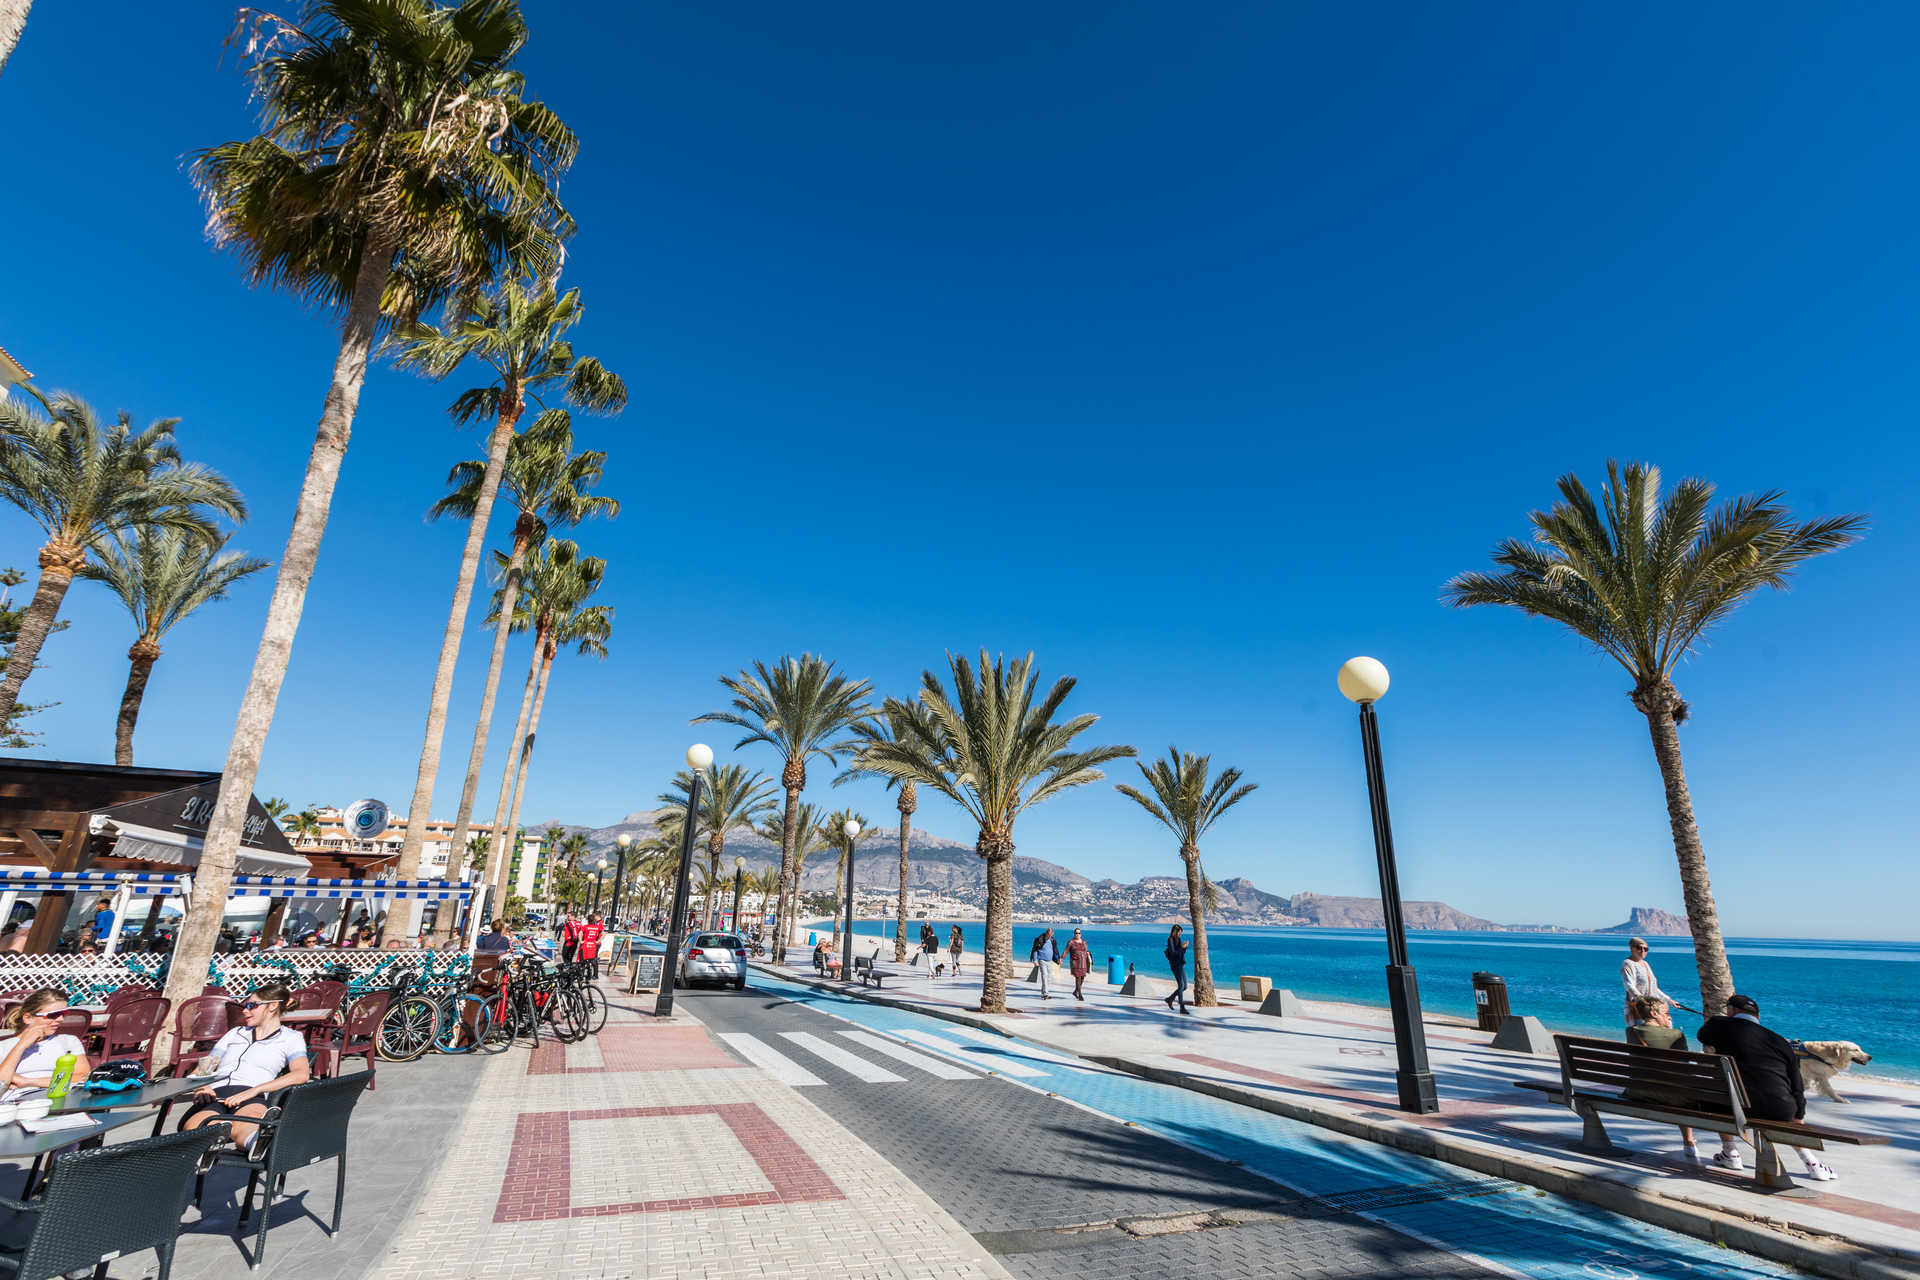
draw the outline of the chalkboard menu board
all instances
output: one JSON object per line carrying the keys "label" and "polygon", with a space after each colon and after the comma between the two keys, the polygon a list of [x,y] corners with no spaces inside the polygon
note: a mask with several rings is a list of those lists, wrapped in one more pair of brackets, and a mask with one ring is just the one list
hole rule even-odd
{"label": "chalkboard menu board", "polygon": [[661,982],[665,957],[659,953],[636,952],[632,956],[633,970],[629,990],[658,990]]}

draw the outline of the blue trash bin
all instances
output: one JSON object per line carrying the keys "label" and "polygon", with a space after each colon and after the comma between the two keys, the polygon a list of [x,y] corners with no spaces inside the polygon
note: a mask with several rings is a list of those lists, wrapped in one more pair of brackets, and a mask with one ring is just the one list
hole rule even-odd
{"label": "blue trash bin", "polygon": [[807,944],[809,948],[816,946],[818,942],[818,937],[817,933],[809,932],[808,937]]}
{"label": "blue trash bin", "polygon": [[1109,955],[1108,960],[1108,976],[1107,981],[1112,985],[1119,986],[1124,985],[1126,978],[1126,969],[1123,955]]}

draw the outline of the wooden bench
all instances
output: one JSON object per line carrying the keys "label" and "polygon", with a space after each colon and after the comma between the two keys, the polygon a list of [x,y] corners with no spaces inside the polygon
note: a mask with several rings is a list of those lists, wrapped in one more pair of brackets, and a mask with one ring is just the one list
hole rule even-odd
{"label": "wooden bench", "polygon": [[1600,1116],[1615,1115],[1736,1136],[1752,1143],[1756,1153],[1755,1185],[1772,1191],[1795,1188],[1776,1150],[1779,1144],[1819,1150],[1828,1142],[1856,1145],[1884,1145],[1888,1139],[1794,1121],[1765,1120],[1747,1114],[1750,1104],[1735,1061],[1724,1055],[1659,1049],[1601,1039],[1554,1035],[1561,1069],[1561,1082],[1515,1081],[1517,1087],[1543,1092],[1551,1101],[1569,1106],[1584,1121],[1580,1147],[1594,1152],[1614,1149]]}
{"label": "wooden bench", "polygon": [[877,968],[880,947],[876,947],[868,957],[855,957],[852,962],[854,974],[861,982],[863,986],[870,983],[877,989],[882,987],[885,974]]}

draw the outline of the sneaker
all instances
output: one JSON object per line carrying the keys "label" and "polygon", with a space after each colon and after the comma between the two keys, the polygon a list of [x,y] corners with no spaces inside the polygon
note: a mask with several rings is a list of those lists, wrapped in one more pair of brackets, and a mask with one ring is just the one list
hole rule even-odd
{"label": "sneaker", "polygon": [[1810,1160],[1805,1162],[1805,1171],[1808,1177],[1818,1181],[1833,1181],[1837,1176],[1831,1167],[1817,1160]]}
{"label": "sneaker", "polygon": [[1705,1163],[1696,1146],[1688,1145],[1683,1148],[1683,1159],[1688,1163],[1694,1166],[1701,1166]]}
{"label": "sneaker", "polygon": [[1745,1170],[1744,1162],[1740,1153],[1736,1150],[1722,1150],[1713,1157],[1714,1164],[1722,1168],[1737,1172]]}

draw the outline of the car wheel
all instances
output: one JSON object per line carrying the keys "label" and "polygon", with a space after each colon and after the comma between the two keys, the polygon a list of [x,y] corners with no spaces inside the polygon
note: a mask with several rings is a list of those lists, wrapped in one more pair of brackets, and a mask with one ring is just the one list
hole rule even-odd
{"label": "car wheel", "polygon": [[743,991],[746,986],[746,981],[744,977],[740,977],[735,979],[733,984],[736,991]]}

